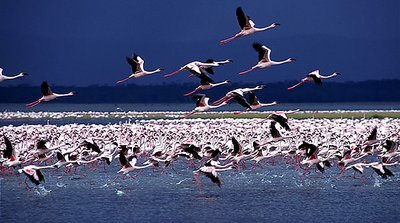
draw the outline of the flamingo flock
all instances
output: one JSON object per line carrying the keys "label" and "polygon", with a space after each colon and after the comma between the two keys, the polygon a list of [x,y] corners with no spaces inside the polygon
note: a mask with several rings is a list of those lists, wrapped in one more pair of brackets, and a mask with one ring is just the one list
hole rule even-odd
{"label": "flamingo flock", "polygon": [[[62,126],[45,125],[40,128],[34,125],[0,127],[1,142],[0,165],[2,175],[18,176],[24,173],[34,186],[45,183],[46,177],[59,178],[66,175],[80,174],[85,175],[88,169],[95,171],[102,165],[105,169],[115,165],[120,167],[118,171],[108,173],[110,180],[103,183],[110,184],[116,181],[128,178],[135,178],[149,171],[164,173],[170,171],[175,172],[177,166],[193,173],[193,178],[201,190],[202,175],[219,187],[223,186],[222,174],[227,171],[238,173],[242,170],[265,167],[278,163],[285,168],[298,171],[300,175],[323,174],[328,171],[337,172],[338,180],[348,172],[353,172],[354,178],[366,178],[367,169],[383,178],[394,177],[393,169],[398,166],[400,157],[400,121],[396,119],[369,119],[361,120],[339,119],[318,119],[298,120],[285,118],[284,114],[274,114],[267,117],[268,121],[250,122],[244,119],[188,120],[183,122],[178,120],[151,120],[134,124],[128,123],[109,125],[85,125],[71,124]],[[204,96],[198,100],[200,104],[207,100]],[[320,173],[312,173],[312,169]],[[135,172],[135,177],[129,174]],[[29,188],[29,182],[25,181]]]}
{"label": "flamingo flock", "polygon": [[[176,163],[191,173],[200,190],[202,175],[219,187],[224,184],[222,178],[223,172],[230,171],[236,173],[247,168],[258,168],[278,162],[286,168],[297,171],[304,176],[312,174],[312,167],[319,174],[337,170],[339,179],[349,171],[354,171],[354,178],[358,174],[365,178],[366,170],[371,169],[382,178],[394,177],[392,169],[399,165],[400,123],[398,119],[369,120],[325,119],[289,120],[286,114],[302,111],[298,110],[270,114],[264,119],[253,121],[238,119],[192,120],[187,118],[195,114],[227,105],[232,99],[245,109],[234,113],[238,114],[263,107],[277,105],[276,101],[269,103],[262,103],[256,95],[258,91],[264,89],[266,85],[261,85],[230,90],[221,98],[212,102],[206,94],[194,94],[228,84],[229,80],[216,82],[208,75],[213,75],[216,68],[234,62],[229,59],[218,61],[209,58],[205,62],[197,61],[190,62],[173,72],[163,75],[165,77],[172,77],[184,70],[190,73],[189,77],[193,76],[200,79],[200,85],[190,92],[184,93],[184,96],[192,96],[196,101],[196,107],[189,113],[181,116],[182,120],[151,120],[133,124],[129,123],[104,125],[82,125],[74,124],[59,126],[51,125],[37,126],[29,125],[0,127],[0,162],[1,174],[17,176],[24,173],[33,185],[39,185],[45,182],[46,177],[75,174],[86,167],[95,171],[100,164],[106,169],[113,165],[119,165],[119,170],[109,174],[111,179],[108,184],[127,177],[134,179],[147,171],[153,171],[162,174],[168,171],[176,171]],[[278,22],[262,28],[255,27],[255,23],[238,6],[236,14],[241,31],[232,37],[220,41],[220,46],[239,38],[278,27]],[[258,54],[258,63],[249,69],[238,73],[242,75],[257,70],[295,61],[293,57],[280,61],[271,61],[271,49],[255,41],[252,45]],[[116,82],[118,85],[132,79],[141,78],[164,71],[161,67],[151,71],[144,70],[144,60],[135,52],[131,57],[125,57],[131,69],[130,75]],[[72,91],[68,93],[53,93],[47,81],[43,81],[41,85],[42,98],[25,105],[31,108],[41,103],[63,97],[76,95]],[[321,75],[319,69],[311,72],[298,83],[287,89],[291,90],[306,82],[313,81],[319,86],[323,79],[333,78],[341,73],[335,72],[330,75]],[[0,82],[26,76],[24,72],[12,77],[3,75],[0,67]]]}
{"label": "flamingo flock", "polygon": [[[200,80],[200,85],[190,92],[183,94],[184,96],[188,96],[200,91],[208,90],[221,85],[229,84],[230,80],[225,80],[217,83],[210,78],[209,74],[213,75],[215,73],[214,68],[233,62],[231,59],[227,59],[218,61],[213,59],[208,59],[204,62],[198,61],[193,61],[185,65],[173,72],[162,75],[165,77],[170,77],[175,75],[184,70],[188,71],[191,76],[197,76]],[[254,23],[241,7],[237,7],[236,11],[236,15],[241,31],[235,35],[229,38],[220,41],[220,45],[224,45],[238,38],[251,35],[260,32],[278,27],[280,23],[272,23],[271,25],[260,28],[256,27]],[[292,62],[296,60],[291,57],[281,61],[273,61],[271,58],[271,50],[267,46],[255,41],[252,45],[258,54],[258,63],[247,70],[238,73],[241,75],[248,73],[257,69],[261,69]],[[149,71],[144,68],[144,59],[135,52],[131,57],[126,57],[126,60],[131,69],[131,74],[115,83],[119,85],[131,79],[143,78],[147,76],[162,72],[164,68],[159,68]],[[27,108],[31,108],[43,102],[49,101],[66,96],[75,96],[74,92],[63,94],[52,93],[47,81],[43,81],[41,87],[42,97],[36,101],[26,104]],[[235,99],[238,103],[246,108],[246,110],[234,113],[239,114],[247,111],[259,109],[260,107],[273,105],[277,102],[266,104],[259,103],[253,93],[249,93],[249,97],[250,103],[243,98],[243,94],[239,94]],[[313,80],[317,85],[321,85],[321,79],[327,79],[339,75],[337,72],[327,76],[320,75],[319,70],[315,70],[309,74],[297,84],[288,88],[289,91],[308,81]],[[6,76],[2,74],[4,69],[0,68],[0,82],[26,76],[28,73],[22,72],[15,76]],[[226,94],[230,94],[231,91]],[[181,117],[190,117],[188,116]]]}

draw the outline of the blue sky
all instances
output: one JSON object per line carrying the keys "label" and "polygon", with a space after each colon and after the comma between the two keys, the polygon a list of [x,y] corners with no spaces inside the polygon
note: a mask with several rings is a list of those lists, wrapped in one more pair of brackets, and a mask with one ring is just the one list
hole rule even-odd
{"label": "blue sky", "polygon": [[[151,70],[160,67],[165,69],[164,73],[127,82],[138,84],[153,84],[190,82],[195,83],[199,80],[186,78],[187,74],[179,74],[170,78],[163,78],[162,74],[168,73],[193,60],[220,59],[233,59],[233,63],[217,69],[213,79],[218,82],[227,79],[237,82],[261,82],[265,83],[300,79],[309,72],[315,69],[320,69],[322,74],[338,71],[344,74],[336,81],[357,81],[375,79],[399,79],[400,37],[400,1],[395,0],[319,1],[314,0],[260,1],[131,1],[126,0],[112,1],[105,0],[89,1],[15,1],[0,1],[0,65],[6,75],[25,71],[31,74],[28,78],[1,84],[5,86],[12,84],[25,84],[38,85],[45,79],[51,84],[84,86],[89,85],[111,85],[130,74],[130,68],[124,58],[135,52],[145,59],[145,68]],[[236,40],[223,46],[218,45],[220,40],[231,36],[240,31],[235,12],[239,5],[259,27],[276,22],[281,23],[280,27]],[[272,49],[271,59],[282,60],[292,56],[298,60],[293,63],[258,71],[242,76],[237,74],[256,64],[257,55],[250,45],[255,41],[260,42]]]}

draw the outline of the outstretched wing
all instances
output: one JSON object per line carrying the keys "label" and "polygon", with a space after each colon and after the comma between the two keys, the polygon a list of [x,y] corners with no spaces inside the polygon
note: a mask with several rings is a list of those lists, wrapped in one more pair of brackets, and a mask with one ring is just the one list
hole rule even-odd
{"label": "outstretched wing", "polygon": [[139,69],[139,65],[137,61],[136,61],[132,58],[126,57],[126,59],[128,63],[131,67],[132,71],[132,73],[136,73]]}
{"label": "outstretched wing", "polygon": [[6,148],[3,153],[4,158],[9,159],[11,159],[13,152],[13,147],[9,139],[5,136],[4,137],[4,141],[6,145]]}
{"label": "outstretched wing", "polygon": [[269,60],[270,62],[270,56],[271,50],[267,47],[259,43],[255,42],[253,43],[253,47],[258,53],[258,61],[262,61],[263,60],[268,62]]}
{"label": "outstretched wing", "polygon": [[233,99],[237,101],[237,103],[246,108],[252,109],[251,108],[251,106],[250,105],[242,95],[238,94],[234,93],[236,94],[233,94]]}
{"label": "outstretched wing", "polygon": [[51,89],[46,81],[43,81],[41,85],[41,91],[42,95],[47,96],[53,94],[51,90]]}
{"label": "outstretched wing", "polygon": [[249,22],[250,18],[247,16],[245,14],[241,7],[238,7],[236,10],[236,14],[238,22],[240,26],[240,27],[242,30],[248,27],[249,28],[251,27]]}

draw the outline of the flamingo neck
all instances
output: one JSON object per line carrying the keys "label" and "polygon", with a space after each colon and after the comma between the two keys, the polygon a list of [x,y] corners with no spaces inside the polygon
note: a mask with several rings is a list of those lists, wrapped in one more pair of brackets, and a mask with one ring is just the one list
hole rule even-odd
{"label": "flamingo neck", "polygon": [[292,61],[289,57],[288,59],[281,61],[271,61],[272,64],[277,65],[278,65],[291,62]]}

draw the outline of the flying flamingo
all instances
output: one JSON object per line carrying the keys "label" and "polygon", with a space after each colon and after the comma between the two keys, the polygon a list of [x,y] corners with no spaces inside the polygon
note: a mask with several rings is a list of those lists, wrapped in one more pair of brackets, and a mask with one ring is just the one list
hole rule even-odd
{"label": "flying flamingo", "polygon": [[271,103],[261,103],[258,99],[256,95],[251,91],[249,91],[248,94],[250,108],[247,108],[247,109],[243,111],[235,112],[235,114],[239,114],[250,110],[254,110],[262,107],[275,105],[278,103],[275,101]]}
{"label": "flying flamingo", "polygon": [[128,80],[132,78],[139,78],[148,75],[160,72],[164,70],[165,69],[159,68],[157,69],[152,71],[148,71],[144,70],[144,61],[139,55],[135,54],[131,57],[133,58],[126,57],[126,59],[129,65],[131,66],[132,70],[132,74],[128,77],[124,79],[117,81],[116,84],[119,84]]}
{"label": "flying flamingo", "polygon": [[164,75],[164,77],[169,77],[174,75],[184,70],[186,70],[190,72],[191,74],[190,76],[194,75],[198,75],[201,73],[200,69],[204,69],[208,72],[212,74],[214,73],[212,67],[216,67],[233,61],[229,59],[222,61],[215,61],[211,59],[208,59],[206,62],[194,61],[187,64],[183,66],[179,69],[169,74]]}
{"label": "flying flamingo", "polygon": [[41,181],[45,181],[44,176],[41,171],[41,169],[54,168],[53,166],[42,166],[28,165],[30,166],[26,166],[23,168],[18,170],[19,174],[23,172],[34,184],[39,185]]}
{"label": "flying flamingo", "polygon": [[291,130],[287,123],[288,122],[288,118],[286,114],[290,114],[295,113],[301,111],[300,109],[297,109],[295,110],[283,112],[276,112],[267,116],[268,117],[258,122],[257,124],[261,123],[265,121],[270,118],[277,122],[284,128],[288,131],[290,131]]}
{"label": "flying flamingo", "polygon": [[217,83],[213,83],[214,81],[202,70],[200,70],[200,76],[199,74],[200,82],[200,86],[199,86],[195,89],[192,91],[188,93],[184,94],[184,96],[188,96],[200,90],[207,90],[220,85],[228,84],[231,81],[226,80],[222,82]]}
{"label": "flying flamingo", "polygon": [[200,181],[197,176],[198,174],[202,174],[209,178],[213,183],[217,184],[218,187],[221,187],[221,181],[219,177],[217,172],[222,171],[226,171],[232,169],[232,167],[222,168],[217,168],[212,165],[211,160],[207,162],[202,167],[197,170],[193,171],[195,180],[196,180],[199,187],[200,187]]}
{"label": "flying flamingo", "polygon": [[251,69],[238,73],[242,75],[252,71],[259,68],[265,68],[270,67],[274,65],[278,65],[286,63],[295,61],[295,59],[293,58],[289,58],[285,60],[281,61],[272,61],[270,58],[271,50],[264,45],[256,42],[254,44],[253,42],[253,47],[258,53],[258,58],[259,62],[254,66]]}
{"label": "flying flamingo", "polygon": [[193,97],[193,98],[197,100],[196,103],[196,108],[191,112],[183,116],[182,117],[182,118],[186,118],[196,113],[201,112],[208,111],[206,110],[217,108],[227,104],[228,103],[224,102],[218,105],[214,106],[212,106],[208,104],[209,98],[204,94],[198,94]]}
{"label": "flying flamingo", "polygon": [[220,44],[223,45],[231,41],[240,37],[249,35],[262,31],[269,29],[274,28],[280,25],[281,24],[275,23],[271,24],[271,25],[266,27],[260,28],[255,27],[255,23],[245,14],[241,7],[236,8],[236,14],[239,25],[241,29],[241,31],[232,37],[220,41]]}
{"label": "flying flamingo", "polygon": [[[231,91],[227,92],[225,96],[221,98],[214,102],[213,101],[213,105],[218,105],[221,103],[230,101],[230,100],[235,98],[238,102],[240,104],[244,107],[250,108],[250,106],[244,97],[244,94],[249,92],[251,91],[263,89],[265,87],[262,85],[260,85],[253,88],[241,88],[235,89]],[[243,102],[239,102],[238,99],[241,101],[245,100],[244,101],[248,104],[247,105]]]}
{"label": "flying flamingo", "polygon": [[7,80],[11,80],[21,77],[28,75],[28,73],[22,72],[17,75],[13,76],[9,76],[3,75],[3,70],[4,69],[0,68],[0,82]]}
{"label": "flying flamingo", "polygon": [[290,90],[306,82],[311,81],[315,81],[313,82],[317,85],[321,85],[322,83],[321,79],[327,79],[341,74],[336,72],[335,72],[330,75],[325,76],[321,75],[319,70],[315,70],[310,73],[304,78],[301,81],[294,85],[288,88],[288,90]]}
{"label": "flying flamingo", "polygon": [[41,85],[41,91],[43,96],[40,99],[25,105],[29,108],[31,108],[35,106],[44,101],[50,101],[55,99],[59,97],[70,96],[76,95],[75,94],[74,92],[71,92],[64,94],[53,93],[48,84],[46,81],[43,81]]}
{"label": "flying flamingo", "polygon": [[212,59],[209,59],[205,61],[205,64],[207,65],[201,65],[200,68],[204,69],[207,73],[212,74],[214,74],[214,70],[213,67],[218,67],[216,66],[224,65],[224,64],[232,62],[233,61],[229,59],[221,61],[216,61]]}

